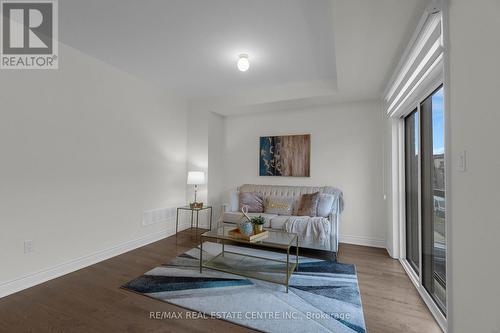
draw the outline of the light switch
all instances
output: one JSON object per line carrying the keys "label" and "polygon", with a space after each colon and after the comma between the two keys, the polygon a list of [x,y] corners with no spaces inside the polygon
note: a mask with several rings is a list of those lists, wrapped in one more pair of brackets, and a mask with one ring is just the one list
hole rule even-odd
{"label": "light switch", "polygon": [[466,170],[466,152],[465,150],[461,152],[460,152],[458,156],[457,166],[457,170],[461,172],[465,172]]}

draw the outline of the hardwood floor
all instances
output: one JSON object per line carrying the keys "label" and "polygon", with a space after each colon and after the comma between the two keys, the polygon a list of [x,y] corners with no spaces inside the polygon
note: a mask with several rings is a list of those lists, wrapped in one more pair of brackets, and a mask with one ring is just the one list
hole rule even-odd
{"label": "hardwood floor", "polygon": [[[141,275],[152,268],[169,261],[197,244],[193,232],[188,230],[180,233],[177,237],[173,236],[31,288],[0,299],[0,332],[212,332],[248,332],[252,331],[225,321],[213,319],[150,319],[150,312],[186,312],[182,308],[129,292],[119,288],[123,284]],[[426,333],[441,332],[439,328],[398,261],[391,259],[385,250],[360,246],[341,244],[339,261],[356,265],[364,310],[367,331],[371,333],[412,332]]]}

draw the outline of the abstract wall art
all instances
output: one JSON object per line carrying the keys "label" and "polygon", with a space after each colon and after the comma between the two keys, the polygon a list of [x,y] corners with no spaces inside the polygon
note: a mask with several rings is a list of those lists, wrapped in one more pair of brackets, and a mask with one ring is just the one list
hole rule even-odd
{"label": "abstract wall art", "polygon": [[310,134],[304,135],[270,136],[260,137],[260,155],[259,176],[279,176],[306,177],[310,177]]}

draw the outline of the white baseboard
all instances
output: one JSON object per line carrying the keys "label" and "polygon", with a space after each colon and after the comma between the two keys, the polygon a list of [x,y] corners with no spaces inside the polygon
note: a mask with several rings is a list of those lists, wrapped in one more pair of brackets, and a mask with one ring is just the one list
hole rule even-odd
{"label": "white baseboard", "polygon": [[[64,275],[116,256],[157,241],[175,234],[175,230],[170,227],[154,233],[132,240],[121,243],[107,249],[101,250],[85,256],[71,260],[44,270],[26,275],[16,279],[0,284],[0,298],[34,286],[47,281]],[[184,225],[179,225],[179,231],[183,229]]]}
{"label": "white baseboard", "polygon": [[340,235],[339,240],[340,243],[344,243],[357,245],[373,247],[382,248],[386,249],[386,240],[369,238],[365,237],[356,236],[344,235]]}

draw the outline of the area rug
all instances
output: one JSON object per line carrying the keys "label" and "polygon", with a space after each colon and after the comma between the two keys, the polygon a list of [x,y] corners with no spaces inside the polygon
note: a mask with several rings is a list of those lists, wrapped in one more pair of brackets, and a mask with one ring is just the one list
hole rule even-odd
{"label": "area rug", "polygon": [[[154,268],[138,278],[126,284],[123,288],[166,302],[180,306],[205,316],[226,320],[246,327],[265,332],[334,332],[338,333],[351,332],[362,333],[366,332],[355,267],[351,265],[303,257],[299,257],[299,269],[291,276],[289,292],[285,292],[285,286],[204,268],[202,274],[199,273],[199,248],[193,248],[166,265]],[[286,254],[235,246],[226,245],[224,250],[245,254],[281,260],[286,260]],[[220,253],[221,249],[220,244],[208,242],[203,244],[203,258],[208,259]],[[255,266],[250,258],[247,263],[249,270],[272,272],[274,263],[270,260],[264,270],[261,261]],[[176,315],[163,314],[170,319],[183,319]]]}

